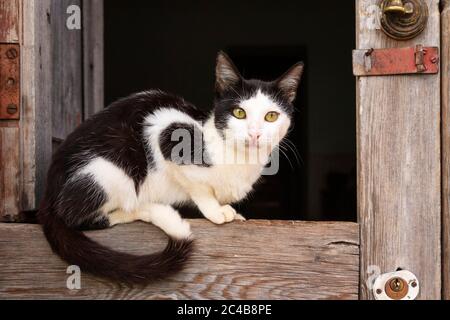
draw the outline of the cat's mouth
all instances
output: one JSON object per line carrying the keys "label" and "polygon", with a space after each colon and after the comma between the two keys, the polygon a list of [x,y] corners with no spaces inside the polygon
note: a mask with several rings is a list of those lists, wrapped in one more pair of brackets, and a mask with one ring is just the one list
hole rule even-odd
{"label": "cat's mouth", "polygon": [[246,139],[244,143],[245,148],[250,149],[263,149],[271,148],[273,144],[269,141],[263,140],[256,140]]}
{"label": "cat's mouth", "polygon": [[250,139],[246,139],[248,140],[245,140],[245,147],[248,148],[259,148],[261,145],[260,141]]}

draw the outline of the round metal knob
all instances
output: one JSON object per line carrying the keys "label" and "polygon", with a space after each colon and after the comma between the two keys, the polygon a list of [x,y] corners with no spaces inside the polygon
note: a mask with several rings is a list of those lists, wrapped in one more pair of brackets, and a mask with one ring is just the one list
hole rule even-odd
{"label": "round metal knob", "polygon": [[429,15],[427,3],[423,0],[382,0],[380,5],[382,14],[380,21],[383,32],[390,37],[399,40],[406,40],[411,39],[419,35],[425,28],[427,24]]}
{"label": "round metal knob", "polygon": [[411,4],[409,3],[404,4],[402,0],[391,0],[386,5],[383,10],[384,13],[389,13],[406,14],[412,14],[414,9]]}

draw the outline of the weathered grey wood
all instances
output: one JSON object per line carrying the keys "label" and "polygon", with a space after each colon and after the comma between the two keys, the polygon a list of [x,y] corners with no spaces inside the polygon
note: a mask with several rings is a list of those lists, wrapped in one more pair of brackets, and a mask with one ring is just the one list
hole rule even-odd
{"label": "weathered grey wood", "polygon": [[52,62],[54,66],[52,69],[52,76],[54,80],[52,88],[52,101],[51,105],[53,121],[52,120],[53,130],[52,136],[58,140],[63,140],[83,121],[83,69],[82,56],[83,52],[82,45],[82,30],[69,30],[66,25],[68,17],[67,8],[72,5],[77,5],[81,8],[81,0],[53,0],[51,5],[52,55]]}
{"label": "weathered grey wood", "polygon": [[[368,274],[369,266],[378,266],[383,273],[394,271],[398,268],[408,269],[417,275],[420,282],[420,299],[439,299],[441,295],[441,194],[440,145],[440,75],[409,75],[403,76],[373,77],[361,77],[357,79],[358,193],[358,208],[361,231],[361,285],[360,298],[365,299],[373,298],[367,280],[373,274]],[[438,0],[427,0],[430,14],[428,26],[422,34],[413,40],[400,42],[388,38],[377,27],[376,21],[378,0],[357,0],[356,9],[357,49],[401,47],[412,46],[419,44],[426,46],[440,46],[440,17]]]}
{"label": "weathered grey wood", "polygon": [[83,57],[84,65],[84,119],[86,119],[104,108],[104,19],[104,4],[103,0],[83,0],[83,49],[84,53]]}
{"label": "weathered grey wood", "polygon": [[7,43],[19,43],[20,25],[19,15],[20,9],[20,0],[0,0],[0,42]]}
{"label": "weathered grey wood", "polygon": [[442,175],[443,191],[442,196],[443,204],[443,235],[442,239],[443,253],[443,299],[450,299],[450,0],[444,0],[442,4],[441,23],[442,27],[441,46],[441,59],[442,63],[441,67],[442,77],[442,157]]}
{"label": "weathered grey wood", "polygon": [[53,140],[62,141],[83,119],[83,67],[82,30],[69,30],[66,26],[68,16],[67,9],[70,5],[80,5],[81,1],[59,0],[23,0],[23,34],[22,85],[22,104],[23,112],[21,122],[22,175],[21,179],[23,187],[21,196],[23,209],[27,210],[36,208],[44,190],[47,172],[51,160],[53,145]]}
{"label": "weathered grey wood", "polygon": [[22,172],[21,179],[23,187],[21,198],[23,210],[35,209],[44,189],[44,185],[46,174],[52,156],[52,105],[51,100],[53,88],[59,85],[59,81],[54,81],[52,71],[55,67],[52,54],[52,19],[51,0],[23,0],[23,30],[22,53],[22,81],[21,85],[22,95],[21,140],[21,152]]}
{"label": "weathered grey wood", "polygon": [[[20,195],[21,185],[19,182],[20,163],[19,158],[19,148],[20,142],[19,121],[0,120],[0,221],[13,221],[20,208]],[[19,0],[0,0],[0,42],[7,43],[18,43],[20,39],[20,4]]]}
{"label": "weathered grey wood", "polygon": [[0,121],[0,221],[13,221],[18,212],[20,207],[19,201],[19,192],[20,188],[19,179],[19,172],[20,168],[19,163],[19,150],[18,146],[19,140],[19,129],[17,121]]}
{"label": "weathered grey wood", "polygon": [[[216,226],[204,220],[191,221],[196,239],[196,250],[187,268],[181,273],[171,278],[143,288],[124,288],[82,273],[81,290],[72,292],[66,288],[66,264],[52,254],[38,226],[28,225],[0,225],[0,299],[24,298],[55,299],[357,299],[359,274],[358,225],[353,223],[316,223],[261,221],[239,222],[224,226]],[[118,250],[141,254],[152,252],[163,248],[167,240],[161,231],[148,224],[138,223],[107,230],[89,233],[91,237]]]}

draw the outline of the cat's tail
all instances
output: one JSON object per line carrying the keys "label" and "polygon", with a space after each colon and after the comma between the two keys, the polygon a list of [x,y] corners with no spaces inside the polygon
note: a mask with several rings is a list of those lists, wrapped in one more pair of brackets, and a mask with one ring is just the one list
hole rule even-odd
{"label": "cat's tail", "polygon": [[69,228],[59,216],[53,212],[50,207],[43,205],[38,213],[39,221],[42,225],[46,237],[51,246],[52,250],[68,263],[80,267],[81,272],[85,272],[114,281],[129,284],[146,284],[155,280],[161,279],[177,272],[181,270],[190,256],[193,246],[192,240],[176,240],[170,239],[168,244],[164,250],[158,253],[154,253],[147,255],[139,256],[115,251],[92,240],[79,231]]}

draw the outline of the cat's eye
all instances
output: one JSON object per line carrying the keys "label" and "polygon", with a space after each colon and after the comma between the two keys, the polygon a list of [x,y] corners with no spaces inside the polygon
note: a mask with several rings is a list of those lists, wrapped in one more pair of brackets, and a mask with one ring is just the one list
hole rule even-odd
{"label": "cat's eye", "polygon": [[241,108],[235,108],[233,111],[233,116],[238,119],[242,119],[241,120],[246,118],[246,114],[245,110],[244,110]]}
{"label": "cat's eye", "polygon": [[265,117],[265,121],[270,122],[274,122],[278,120],[280,114],[276,112],[270,112],[268,113],[267,113]]}

